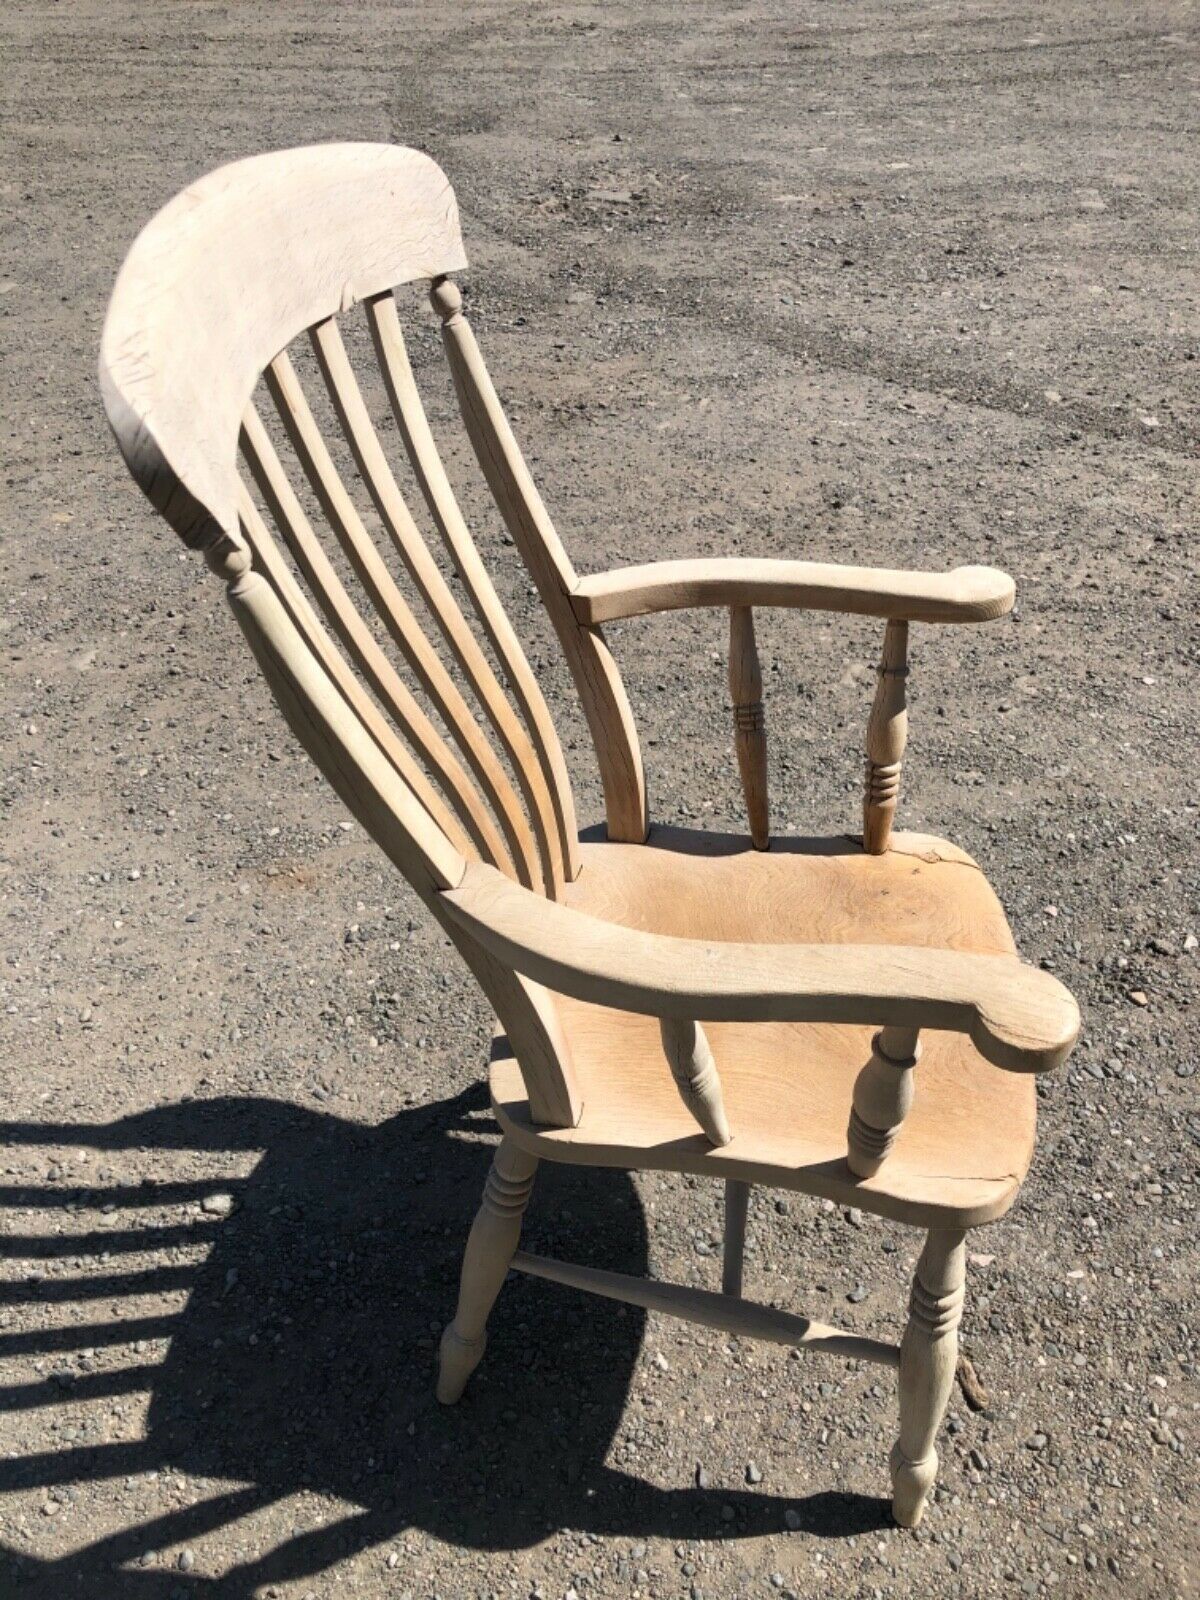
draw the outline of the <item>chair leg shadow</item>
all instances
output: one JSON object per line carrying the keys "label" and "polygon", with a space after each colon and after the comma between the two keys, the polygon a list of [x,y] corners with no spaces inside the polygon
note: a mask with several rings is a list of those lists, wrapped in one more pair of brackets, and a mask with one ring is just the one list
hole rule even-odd
{"label": "chair leg shadow", "polygon": [[[541,1542],[552,1528],[584,1528],[603,1536],[734,1539],[798,1529],[816,1537],[844,1537],[889,1526],[888,1501],[833,1491],[798,1500],[742,1488],[664,1488],[606,1465],[642,1352],[644,1312],[515,1275],[503,1287],[490,1324],[487,1354],[459,1405],[447,1410],[434,1400],[436,1338],[454,1307],[461,1254],[492,1152],[479,1135],[494,1132],[481,1087],[445,1102],[404,1111],[375,1128],[269,1099],[244,1098],[166,1106],[108,1125],[0,1124],[0,1141],[116,1152],[183,1152],[169,1183],[128,1180],[75,1190],[60,1184],[0,1186],[0,1205],[16,1208],[15,1227],[0,1234],[0,1257],[47,1264],[4,1290],[20,1321],[0,1336],[0,1355],[31,1359],[2,1392],[11,1412],[74,1411],[82,1400],[147,1393],[145,1437],[119,1445],[73,1434],[0,1462],[0,1491],[27,1491],[172,1471],[244,1486],[184,1510],[148,1505],[127,1523],[57,1558],[0,1544],[0,1595],[151,1600],[208,1585],[162,1565],[155,1555],[184,1539],[240,1541],[240,1519],[314,1490],[346,1504],[340,1518],[304,1531],[291,1525],[226,1571],[210,1591],[237,1600],[261,1586],[302,1580],[416,1527],[466,1549],[509,1552]],[[628,1175],[543,1163],[525,1223],[529,1249],[645,1277],[648,1270],[647,1221]],[[261,1152],[251,1174],[225,1180],[188,1169],[188,1152]],[[95,1314],[64,1325],[57,1304],[95,1296]],[[187,1288],[187,1301],[147,1316],[147,1296]],[[202,1202],[216,1189],[233,1196],[218,1222]],[[175,1246],[208,1246],[181,1266]],[[161,1360],[144,1354],[148,1340],[165,1341]],[[136,1298],[137,1313],[121,1315],[122,1297]],[[89,1257],[103,1274],[79,1275]]]}

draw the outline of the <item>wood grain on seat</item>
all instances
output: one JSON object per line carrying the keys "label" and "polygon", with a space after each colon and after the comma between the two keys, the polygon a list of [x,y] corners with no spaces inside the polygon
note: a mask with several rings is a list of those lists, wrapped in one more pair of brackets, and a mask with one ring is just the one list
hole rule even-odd
{"label": "wood grain on seat", "polygon": [[690,938],[753,943],[890,943],[1008,955],[1016,950],[1003,909],[982,871],[968,854],[947,841],[922,834],[895,833],[886,855],[867,855],[852,835],[773,839],[769,851],[753,850],[747,837],[655,825],[645,846],[585,841],[580,876],[565,892],[568,907],[645,931]]}
{"label": "wood grain on seat", "polygon": [[[655,1020],[559,997],[558,1006],[584,1108],[576,1128],[549,1131],[531,1124],[517,1066],[500,1034],[490,1076],[499,1121],[525,1149],[558,1160],[687,1171],[813,1192],[921,1226],[969,1226],[998,1217],[1010,1206],[1033,1156],[1037,1095],[1031,1077],[994,1068],[959,1034],[925,1030],[913,1105],[879,1174],[859,1182],[846,1164],[846,1125],[855,1078],[871,1056],[872,1028],[807,1023],[707,1023],[705,1029],[719,1072],[732,1140],[714,1149],[674,1089]],[[746,838],[655,827],[645,846],[585,843],[581,876],[568,890],[568,905],[639,931],[733,942],[904,944],[1005,955],[1015,948],[1003,911],[982,872],[964,852],[937,838],[897,833],[887,854],[872,857],[850,838],[774,840],[770,852],[755,851]]]}

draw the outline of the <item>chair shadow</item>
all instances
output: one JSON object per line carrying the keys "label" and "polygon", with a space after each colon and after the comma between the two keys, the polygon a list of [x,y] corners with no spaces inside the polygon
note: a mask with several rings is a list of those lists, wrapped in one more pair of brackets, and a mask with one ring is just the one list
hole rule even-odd
{"label": "chair shadow", "polygon": [[[653,822],[645,842],[654,848],[675,854],[707,858],[743,856],[752,859],[757,855],[747,834],[716,831],[667,823]],[[861,837],[849,834],[799,836],[771,834],[769,854],[820,857],[861,857],[863,853]],[[604,843],[609,839],[605,823],[594,823],[579,832],[580,841],[586,843]]]}
{"label": "chair shadow", "polygon": [[[481,1086],[446,1101],[405,1111],[376,1127],[266,1099],[235,1098],[170,1105],[108,1125],[0,1124],[0,1139],[16,1143],[263,1153],[249,1178],[79,1191],[61,1186],[0,1190],[0,1203],[28,1206],[115,1204],[122,1223],[90,1234],[0,1235],[0,1255],[15,1259],[107,1253],[105,1277],[3,1284],[4,1299],[36,1305],[188,1287],[188,1301],[178,1313],[0,1335],[0,1355],[51,1353],[169,1337],[163,1362],[72,1374],[0,1389],[0,1406],[9,1411],[148,1389],[150,1400],[144,1440],[25,1455],[0,1463],[0,1490],[78,1483],[167,1468],[246,1486],[107,1536],[59,1559],[37,1559],[0,1541],[0,1579],[8,1568],[26,1595],[155,1600],[202,1592],[248,1599],[260,1585],[298,1580],[415,1526],[459,1546],[495,1552],[527,1547],[562,1527],[608,1535],[731,1538],[780,1531],[789,1506],[809,1534],[837,1538],[890,1525],[886,1499],[823,1493],[799,1503],[744,1489],[661,1489],[605,1464],[639,1354],[645,1313],[531,1279],[509,1280],[491,1320],[487,1358],[454,1409],[436,1404],[432,1382],[437,1338],[453,1307],[462,1245],[481,1193],[490,1151],[475,1135],[493,1128]],[[640,1275],[647,1272],[647,1226],[627,1174],[542,1164],[522,1241],[531,1249]],[[127,1565],[145,1552],[183,1543],[305,1489],[335,1496],[358,1508],[339,1521],[291,1537],[215,1581],[164,1567]],[[212,1249],[200,1266],[121,1270],[120,1255],[212,1239]],[[137,1227],[138,1208],[192,1201],[186,1223],[148,1230]],[[236,1210],[219,1222],[196,1210],[194,1201],[218,1190],[236,1194]]]}

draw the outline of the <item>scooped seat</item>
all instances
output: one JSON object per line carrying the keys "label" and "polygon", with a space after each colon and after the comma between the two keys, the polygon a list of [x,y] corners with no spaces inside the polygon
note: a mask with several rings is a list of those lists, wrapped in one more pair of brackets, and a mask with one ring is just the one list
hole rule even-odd
{"label": "scooped seat", "polygon": [[[991,1066],[963,1033],[924,1031],[913,1106],[880,1173],[860,1181],[846,1165],[847,1121],[854,1081],[870,1055],[872,1028],[808,1023],[708,1023],[706,1030],[720,1074],[733,1141],[715,1149],[695,1124],[670,1077],[656,1020],[559,996],[557,1001],[584,1107],[577,1127],[549,1130],[532,1124],[518,1068],[500,1033],[490,1079],[499,1121],[532,1152],[559,1160],[729,1175],[824,1196],[922,1226],[969,1226],[1001,1216],[1013,1201],[1032,1157],[1036,1126],[1035,1080]],[[870,856],[850,837],[777,839],[762,853],[742,837],[654,827],[645,845],[584,844],[583,869],[567,895],[571,907],[639,931],[730,942],[894,944],[1015,955],[1004,911],[979,867],[965,852],[941,839],[897,832],[886,855]]]}

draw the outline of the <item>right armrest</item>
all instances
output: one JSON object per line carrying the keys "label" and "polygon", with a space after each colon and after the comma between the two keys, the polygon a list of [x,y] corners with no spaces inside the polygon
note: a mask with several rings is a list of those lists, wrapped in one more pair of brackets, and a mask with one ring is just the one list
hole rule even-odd
{"label": "right armrest", "polygon": [[1008,574],[985,566],[963,566],[941,574],[790,560],[734,557],[671,560],[604,572],[580,579],[569,598],[577,620],[586,625],[676,609],[767,606],[830,611],[928,623],[974,623],[993,620],[1012,610],[1016,587]]}
{"label": "right armrest", "polygon": [[1063,1062],[1079,1034],[1079,1013],[1071,994],[1051,974],[1024,964],[1017,957],[898,946],[734,944],[680,938],[632,930],[574,910],[524,889],[490,866],[472,862],[457,888],[442,891],[438,900],[448,917],[501,962],[552,990],[598,1005],[665,1018],[696,1021],[804,1021],[943,1029],[968,1033],[983,1056],[1002,1069],[1041,1073]]}

